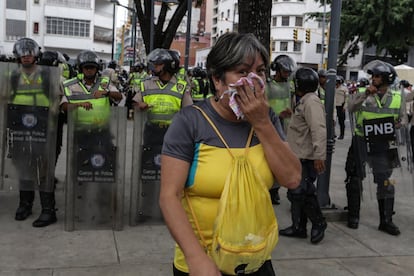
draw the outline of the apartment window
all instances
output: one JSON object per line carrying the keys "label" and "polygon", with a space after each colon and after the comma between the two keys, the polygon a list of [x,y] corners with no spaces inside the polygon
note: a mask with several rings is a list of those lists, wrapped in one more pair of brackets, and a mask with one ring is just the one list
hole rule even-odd
{"label": "apartment window", "polygon": [[301,50],[302,42],[296,42],[298,41],[294,42],[293,47],[293,51],[296,52],[301,52]]}
{"label": "apartment window", "polygon": [[289,26],[289,16],[282,16],[282,20],[281,25],[284,26]]}
{"label": "apartment window", "polygon": [[288,42],[284,41],[281,41],[280,44],[280,51],[283,52],[287,52],[288,50]]}
{"label": "apartment window", "polygon": [[276,43],[273,39],[271,42],[271,51],[274,52],[276,51]]}
{"label": "apartment window", "polygon": [[39,32],[39,23],[38,22],[34,22],[33,25],[33,32],[34,34],[38,34]]}
{"label": "apartment window", "polygon": [[271,25],[272,27],[276,27],[277,25],[277,17],[276,16],[272,16],[271,21]]}
{"label": "apartment window", "polygon": [[322,53],[322,44],[318,43],[317,45],[316,43],[316,53]]}
{"label": "apartment window", "polygon": [[6,4],[6,8],[8,9],[25,10],[26,10],[26,0],[7,0]]}
{"label": "apartment window", "polygon": [[8,40],[18,40],[18,39],[26,36],[26,21],[9,19],[6,19],[6,36]]}
{"label": "apartment window", "polygon": [[300,27],[304,26],[303,25],[303,17],[296,16],[295,19],[295,26]]}
{"label": "apartment window", "polygon": [[40,0],[34,0],[34,4],[39,4],[40,2]]}
{"label": "apartment window", "polygon": [[90,8],[91,6],[91,0],[46,0],[48,4],[65,6],[72,7]]}
{"label": "apartment window", "polygon": [[90,37],[90,21],[82,20],[69,19],[65,18],[50,17],[46,17],[46,34],[54,34],[67,36],[86,37]]}

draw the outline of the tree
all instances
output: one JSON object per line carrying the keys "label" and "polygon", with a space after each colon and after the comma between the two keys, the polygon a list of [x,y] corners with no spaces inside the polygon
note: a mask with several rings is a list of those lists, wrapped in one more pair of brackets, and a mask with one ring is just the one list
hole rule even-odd
{"label": "tree", "polygon": [[[359,51],[358,44],[361,40],[367,47],[376,46],[377,56],[385,56],[389,55],[398,62],[402,62],[406,59],[407,53],[410,47],[414,45],[414,0],[368,0],[350,1],[342,1],[340,41],[339,48],[344,50],[339,59],[339,65],[346,64],[348,57],[352,57]],[[310,14],[311,17],[317,17],[321,18],[321,14]],[[323,4],[324,0],[314,0]],[[331,4],[332,0],[326,0],[327,4]]]}
{"label": "tree", "polygon": [[268,49],[270,49],[270,25],[272,4],[272,0],[258,0],[254,1],[246,0],[238,0],[239,17],[239,21],[238,32],[243,33],[253,33],[262,43]]}
{"label": "tree", "polygon": [[154,48],[162,48],[169,49],[172,42],[176,34],[176,32],[183,18],[187,12],[187,5],[188,1],[195,2],[195,7],[200,7],[204,0],[178,0],[178,5],[167,26],[165,28],[167,13],[172,11],[168,3],[162,1],[150,0],[134,0],[136,8],[138,20],[141,30],[146,49],[146,53],[148,54],[150,50],[151,24],[152,24],[151,17],[151,9],[155,2],[162,2],[159,16],[153,15],[157,20],[154,25],[154,32],[153,36]]}

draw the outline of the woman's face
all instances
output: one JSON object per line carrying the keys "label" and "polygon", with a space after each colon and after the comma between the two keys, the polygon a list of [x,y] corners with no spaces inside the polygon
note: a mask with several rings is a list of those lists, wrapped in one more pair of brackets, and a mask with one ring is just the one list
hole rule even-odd
{"label": "woman's face", "polygon": [[[224,80],[219,79],[214,77],[214,83],[216,90],[216,95],[219,99],[225,91],[229,90],[229,85],[237,82],[240,78],[245,77],[251,72],[252,72],[261,77],[264,82],[266,79],[266,66],[261,56],[258,52],[254,59],[247,60],[246,59],[244,63],[225,72]],[[228,106],[228,102],[229,98],[226,94],[220,100],[221,103]]]}

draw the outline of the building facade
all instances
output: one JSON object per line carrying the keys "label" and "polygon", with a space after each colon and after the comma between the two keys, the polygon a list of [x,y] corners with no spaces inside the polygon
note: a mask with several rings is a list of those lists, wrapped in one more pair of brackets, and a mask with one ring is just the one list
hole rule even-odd
{"label": "building facade", "polygon": [[0,54],[8,55],[12,55],[13,45],[19,38],[26,37],[32,38],[42,47],[42,51],[49,50],[58,50],[69,55],[74,60],[81,50],[91,50],[96,52],[101,59],[110,61],[112,48],[112,29],[114,17],[113,14],[113,4],[107,0],[2,0],[0,3],[0,10],[2,14],[0,17]]}

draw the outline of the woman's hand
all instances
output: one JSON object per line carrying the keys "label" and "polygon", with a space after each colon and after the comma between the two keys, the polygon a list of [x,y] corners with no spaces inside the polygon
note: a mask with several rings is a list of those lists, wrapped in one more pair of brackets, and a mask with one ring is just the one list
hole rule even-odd
{"label": "woman's hand", "polygon": [[252,78],[253,86],[252,88],[246,79],[242,79],[242,85],[236,87],[238,93],[235,98],[244,115],[246,120],[251,123],[253,127],[258,124],[260,124],[269,119],[269,106],[265,95],[265,91],[264,86],[260,79]]}
{"label": "woman's hand", "polygon": [[205,253],[204,255],[196,256],[187,259],[187,263],[189,268],[189,275],[192,276],[220,276],[222,275],[215,264],[210,257],[208,257]]}

